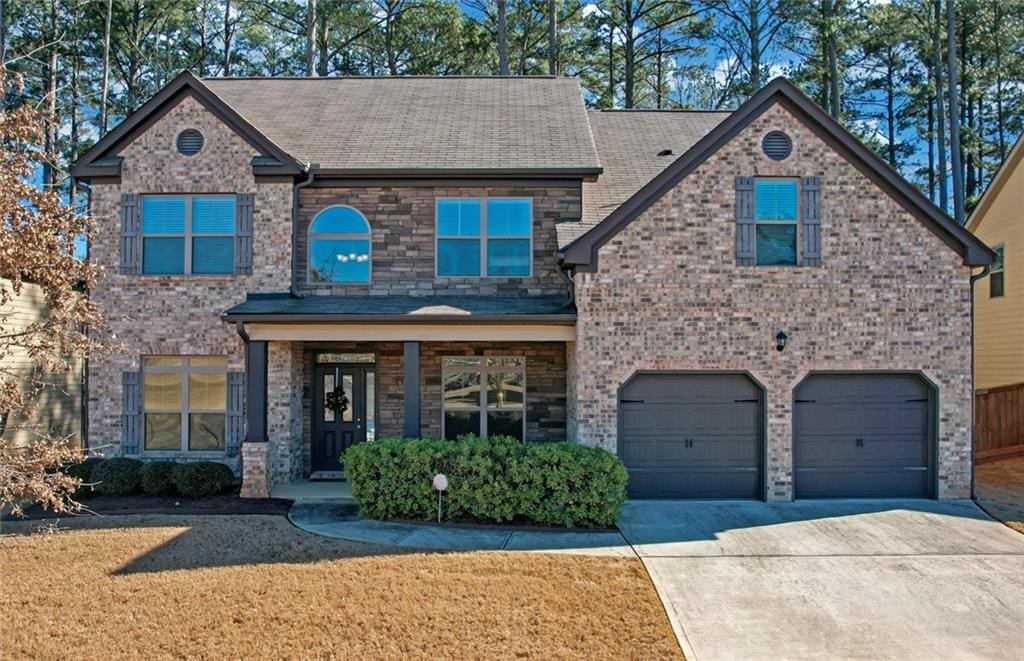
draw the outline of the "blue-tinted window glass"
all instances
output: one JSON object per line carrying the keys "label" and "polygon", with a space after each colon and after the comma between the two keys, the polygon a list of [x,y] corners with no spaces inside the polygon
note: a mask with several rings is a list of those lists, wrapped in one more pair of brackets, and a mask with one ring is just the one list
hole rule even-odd
{"label": "blue-tinted window glass", "polygon": [[480,200],[440,200],[437,204],[437,236],[442,237],[472,237],[480,235]]}
{"label": "blue-tinted window glass", "polygon": [[185,199],[180,197],[173,197],[159,196],[151,197],[147,196],[143,198],[142,234],[183,234],[185,230]]}
{"label": "blue-tinted window glass", "polygon": [[369,234],[370,230],[368,223],[360,213],[348,207],[332,207],[323,211],[315,218],[310,231],[314,233],[353,234]]}
{"label": "blue-tinted window glass", "polygon": [[480,240],[452,239],[439,239],[437,243],[438,256],[437,263],[437,275],[442,276],[480,276]]}
{"label": "blue-tinted window glass", "polygon": [[487,247],[487,266],[488,276],[528,276],[530,272],[530,241],[526,239],[489,239]]}
{"label": "blue-tinted window glass", "polygon": [[192,216],[191,221],[193,234],[233,234],[235,230],[235,198],[231,196],[204,196],[192,198]]}
{"label": "blue-tinted window glass", "polygon": [[365,283],[370,281],[370,244],[368,240],[344,240],[318,239],[311,242],[310,259],[310,280],[315,283]]}
{"label": "blue-tinted window glass", "polygon": [[531,202],[527,200],[505,200],[496,199],[487,201],[487,228],[489,236],[530,236],[531,224]]}
{"label": "blue-tinted window glass", "polygon": [[184,274],[184,254],[185,242],[184,237],[178,238],[143,238],[143,274]]}
{"label": "blue-tinted window glass", "polygon": [[192,272],[198,274],[233,274],[234,262],[234,237],[198,237],[193,239],[192,250]]}
{"label": "blue-tinted window glass", "polygon": [[755,220],[760,221],[794,221],[798,219],[797,184],[795,180],[755,180]]}
{"label": "blue-tinted window glass", "polygon": [[796,225],[783,225],[757,224],[756,229],[757,244],[756,249],[757,265],[796,265],[796,245],[797,229]]}

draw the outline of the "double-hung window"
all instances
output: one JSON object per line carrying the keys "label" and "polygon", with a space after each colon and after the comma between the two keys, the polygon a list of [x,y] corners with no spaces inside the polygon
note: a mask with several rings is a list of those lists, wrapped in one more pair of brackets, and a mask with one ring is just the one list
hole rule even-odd
{"label": "double-hung window", "polygon": [[227,381],[226,358],[215,356],[150,356],[143,359],[143,402],[145,450],[150,451],[223,451],[225,447]]}
{"label": "double-hung window", "polygon": [[181,196],[147,195],[142,198],[142,273],[157,275],[212,274],[232,274],[234,270],[234,247],[236,200],[235,195],[185,195]]}
{"label": "double-hung window", "polygon": [[442,375],[443,385],[443,436],[453,440],[467,434],[482,436],[509,436],[522,441],[525,437],[525,359],[520,357],[449,357],[443,359]]}
{"label": "double-hung window", "polygon": [[438,200],[436,210],[436,272],[439,277],[527,277],[531,275],[532,257],[532,200],[516,198],[458,198]]}
{"label": "double-hung window", "polygon": [[798,264],[798,231],[799,221],[798,182],[794,179],[757,179],[754,183],[754,214],[756,238],[756,264],[764,266],[794,266]]}
{"label": "double-hung window", "polygon": [[1004,263],[1005,247],[1003,243],[992,247],[992,250],[996,253],[996,257],[990,268],[989,279],[989,290],[990,298],[1001,297],[1005,295],[1005,267]]}

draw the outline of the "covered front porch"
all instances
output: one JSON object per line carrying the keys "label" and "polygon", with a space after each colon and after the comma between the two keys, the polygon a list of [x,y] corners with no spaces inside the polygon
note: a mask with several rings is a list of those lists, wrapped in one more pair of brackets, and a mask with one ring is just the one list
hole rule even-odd
{"label": "covered front porch", "polygon": [[370,323],[354,314],[328,321],[308,318],[235,318],[229,310],[225,320],[235,321],[246,344],[246,436],[242,446],[243,496],[266,497],[303,480],[339,480],[345,478],[339,458],[350,445],[387,437],[456,437],[466,434],[512,436],[530,442],[567,440],[568,365],[575,335],[574,314],[523,319],[522,315],[483,319],[468,314],[436,313],[427,318],[376,319]]}

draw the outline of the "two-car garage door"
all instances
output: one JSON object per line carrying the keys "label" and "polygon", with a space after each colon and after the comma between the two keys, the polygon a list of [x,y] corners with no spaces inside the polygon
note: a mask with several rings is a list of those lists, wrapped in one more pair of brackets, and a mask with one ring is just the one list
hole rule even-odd
{"label": "two-car garage door", "polygon": [[[633,498],[763,498],[763,400],[760,388],[742,374],[645,373],[634,376],[621,390],[619,408],[619,453],[630,474],[629,495]],[[796,389],[793,416],[793,458],[795,498],[876,497],[928,497],[931,478],[929,435],[931,403],[926,385],[916,376],[904,374],[846,374],[812,374]]]}

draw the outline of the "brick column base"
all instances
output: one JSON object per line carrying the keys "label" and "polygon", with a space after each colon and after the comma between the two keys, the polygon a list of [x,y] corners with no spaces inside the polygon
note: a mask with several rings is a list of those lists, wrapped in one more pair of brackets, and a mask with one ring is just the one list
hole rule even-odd
{"label": "brick column base", "polygon": [[241,445],[242,483],[240,498],[269,498],[272,485],[269,472],[268,442],[246,442]]}

